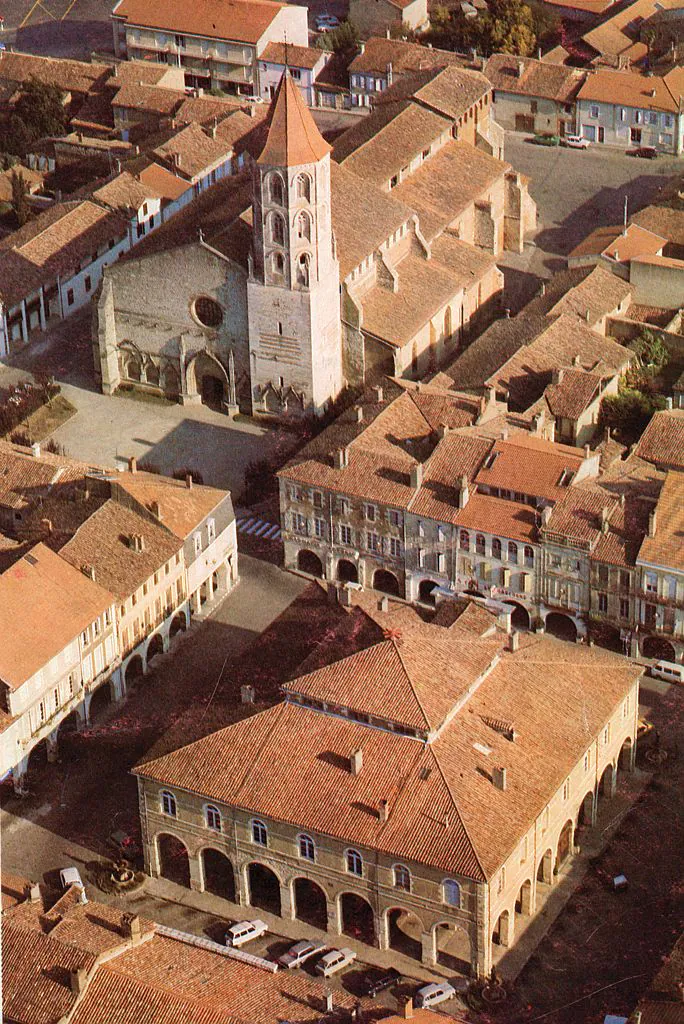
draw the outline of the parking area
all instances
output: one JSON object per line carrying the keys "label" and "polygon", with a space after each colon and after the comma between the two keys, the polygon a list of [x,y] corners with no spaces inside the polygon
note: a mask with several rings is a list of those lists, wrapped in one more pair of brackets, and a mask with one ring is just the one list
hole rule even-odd
{"label": "parking area", "polygon": [[113,41],[110,17],[114,3],[110,0],[0,0],[0,14],[4,20],[4,29],[1,40],[7,47],[48,56],[88,59],[92,51],[113,51]]}

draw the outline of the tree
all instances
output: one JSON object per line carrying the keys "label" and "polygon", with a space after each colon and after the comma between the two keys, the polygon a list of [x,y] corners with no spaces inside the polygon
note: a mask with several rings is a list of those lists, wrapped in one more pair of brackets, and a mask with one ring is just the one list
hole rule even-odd
{"label": "tree", "polygon": [[609,427],[622,443],[631,444],[639,438],[648,424],[654,412],[665,407],[665,399],[659,395],[645,393],[635,388],[623,386],[617,395],[606,396],[602,401],[599,420],[599,426],[604,429]]}
{"label": "tree", "polygon": [[67,126],[67,113],[64,106],[64,94],[56,85],[42,83],[33,77],[23,84],[21,94],[14,107],[12,116],[0,135],[0,147],[7,152],[24,155],[32,143],[45,136],[59,136],[65,134]]}
{"label": "tree", "polygon": [[459,8],[453,9],[447,21],[444,16],[444,11],[440,9],[439,18],[433,19],[432,28],[425,36],[425,40],[438,47],[463,52],[474,50],[486,57],[495,52],[503,52],[526,56],[534,52],[537,41],[534,13],[528,4],[520,0],[489,0],[489,10],[474,17],[466,17]]}
{"label": "tree", "polygon": [[321,49],[333,51],[336,53],[350,51],[356,49],[359,39],[359,32],[355,25],[349,20],[345,20],[335,29],[331,31],[322,33],[318,38],[317,45]]}
{"label": "tree", "polygon": [[11,203],[19,227],[22,227],[29,220],[31,212],[28,200],[28,185],[23,175],[15,170],[12,170],[11,177],[11,182],[12,198]]}
{"label": "tree", "polygon": [[661,372],[669,360],[669,353],[661,335],[644,326],[632,343],[632,348],[636,355],[639,367],[650,376],[654,376]]}
{"label": "tree", "polygon": [[490,9],[492,21],[489,44],[491,52],[497,52],[527,56],[533,53],[536,45],[536,38],[533,15],[529,6],[521,0],[498,0],[490,4]]}

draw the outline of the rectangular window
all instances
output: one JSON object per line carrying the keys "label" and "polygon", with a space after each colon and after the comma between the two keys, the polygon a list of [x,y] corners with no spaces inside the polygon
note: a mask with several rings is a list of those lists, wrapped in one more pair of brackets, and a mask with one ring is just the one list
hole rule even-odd
{"label": "rectangular window", "polygon": [[589,771],[591,764],[591,753],[589,750],[584,757],[584,770],[585,772]]}
{"label": "rectangular window", "polygon": [[400,513],[396,510],[390,509],[388,512],[388,517],[390,524],[396,527],[400,526]]}
{"label": "rectangular window", "polygon": [[308,524],[305,516],[296,512],[292,518],[293,528],[294,532],[304,535],[308,534]]}
{"label": "rectangular window", "polygon": [[41,723],[45,721],[46,717],[46,712],[45,705],[44,701],[41,701],[38,706],[39,720]]}
{"label": "rectangular window", "polygon": [[425,551],[423,548],[419,548],[417,551],[418,566],[422,568],[425,566]]}
{"label": "rectangular window", "polygon": [[340,543],[341,543],[347,546],[352,546],[353,542],[353,537],[352,528],[348,525],[340,525]]}
{"label": "rectangular window", "polygon": [[367,531],[367,547],[369,551],[379,553],[382,549],[380,536],[376,532]]}
{"label": "rectangular window", "polygon": [[315,536],[320,539],[325,538],[325,523],[323,519],[317,518],[314,521],[315,532]]}
{"label": "rectangular window", "polygon": [[445,573],[445,555],[442,553],[438,553],[436,557],[436,567],[438,573]]}
{"label": "rectangular window", "polygon": [[337,501],[337,506],[340,513],[344,515],[348,515],[350,511],[350,500],[344,497],[340,497]]}
{"label": "rectangular window", "polygon": [[607,584],[609,577],[608,567],[605,565],[598,565],[598,579],[601,584]]}
{"label": "rectangular window", "polygon": [[[208,543],[212,543],[215,538],[215,519],[210,519],[207,523],[207,533]],[[168,572],[168,566],[167,569]]]}
{"label": "rectangular window", "polygon": [[197,532],[194,536],[194,546],[195,556],[201,555],[202,545],[201,534]]}
{"label": "rectangular window", "polygon": [[85,291],[89,293],[90,292],[92,287],[92,283],[90,275],[86,275],[84,282]]}
{"label": "rectangular window", "polygon": [[401,542],[398,538],[390,538],[390,553],[392,557],[397,558],[401,558]]}
{"label": "rectangular window", "polygon": [[85,630],[84,630],[81,636],[82,644],[85,646],[87,646],[89,642],[89,630],[87,629]]}
{"label": "rectangular window", "polygon": [[376,518],[376,513],[377,511],[375,505],[366,505],[365,512],[366,518],[368,521],[375,522]]}
{"label": "rectangular window", "polygon": [[645,578],[645,588],[646,592],[651,593],[657,593],[657,576],[652,573],[646,573]]}
{"label": "rectangular window", "polygon": [[630,604],[628,599],[620,599],[620,617],[624,619],[628,619],[630,612]]}
{"label": "rectangular window", "polygon": [[620,587],[625,590],[629,590],[631,581],[630,572],[621,569],[620,574]]}
{"label": "rectangular window", "polygon": [[623,718],[627,718],[629,713],[629,697],[627,697],[623,705]]}
{"label": "rectangular window", "polygon": [[54,706],[56,711],[58,709],[60,704],[59,689],[55,688],[53,691]]}
{"label": "rectangular window", "polygon": [[598,610],[602,613],[606,613],[608,609],[608,598],[606,593],[598,593]]}
{"label": "rectangular window", "polygon": [[605,728],[603,738],[604,745],[608,745],[610,741],[610,723]]}
{"label": "rectangular window", "polygon": [[69,306],[73,305],[74,301],[74,290],[72,289],[68,289],[67,292],[67,303]]}
{"label": "rectangular window", "polygon": [[599,116],[599,109],[598,105],[591,105],[590,110],[590,116],[596,120]]}
{"label": "rectangular window", "polygon": [[505,867],[502,867],[498,877],[497,891],[498,895],[502,893],[505,887],[505,878],[506,880],[505,871]]}
{"label": "rectangular window", "polygon": [[569,779],[564,782],[563,789],[563,800],[566,801],[569,799],[570,791],[570,783]]}
{"label": "rectangular window", "polygon": [[314,507],[319,509],[323,508],[323,494],[319,491],[313,491],[313,503]]}
{"label": "rectangular window", "polygon": [[68,691],[69,697],[73,696],[74,692],[74,681],[73,676],[71,673],[68,678]]}
{"label": "rectangular window", "polygon": [[300,495],[299,489],[296,487],[290,487],[289,491],[290,501],[297,501],[301,500]]}

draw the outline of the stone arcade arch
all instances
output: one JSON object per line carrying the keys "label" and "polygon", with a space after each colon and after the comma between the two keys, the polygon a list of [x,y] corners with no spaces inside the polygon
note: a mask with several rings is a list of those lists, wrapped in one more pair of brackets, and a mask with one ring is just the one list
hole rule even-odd
{"label": "stone arcade arch", "polygon": [[112,700],[112,695],[109,683],[104,683],[92,692],[88,707],[88,719],[98,718],[102,714],[111,706]]}
{"label": "stone arcade arch", "polygon": [[400,596],[400,586],[397,577],[392,573],[383,569],[377,569],[373,576],[373,589],[378,590],[391,596]]}
{"label": "stone arcade arch", "polygon": [[297,561],[297,568],[301,571],[319,578],[323,578],[324,574],[323,568],[323,564],[319,556],[307,549],[303,549],[298,552]]}
{"label": "stone arcade arch", "polygon": [[146,654],[147,665],[149,666],[153,659],[164,652],[164,641],[162,635],[159,633],[155,633],[151,638],[148,644]]}
{"label": "stone arcade arch", "polygon": [[324,890],[314,882],[304,877],[294,879],[293,886],[293,900],[295,917],[320,930],[327,930],[327,899]]}
{"label": "stone arcade arch", "polygon": [[577,827],[590,827],[594,822],[594,795],[593,791],[589,791],[585,795],[580,806],[577,818]]}
{"label": "stone arcade arch", "polygon": [[470,937],[465,929],[452,921],[442,921],[434,925],[432,931],[436,958],[436,962],[458,973],[467,975],[471,973],[472,953]]}
{"label": "stone arcade arch", "polygon": [[662,637],[654,636],[648,636],[643,640],[641,645],[642,655],[645,657],[660,660],[664,660],[672,662],[676,662],[676,652],[674,647],[669,641]]}
{"label": "stone arcade arch", "polygon": [[236,890],[234,869],[232,863],[225,854],[213,848],[207,847],[201,853],[204,884],[204,890],[232,902],[236,902]]}
{"label": "stone arcade arch", "polygon": [[424,929],[421,921],[416,914],[403,908],[396,908],[387,909],[386,916],[388,943],[390,948],[418,961],[422,961],[422,936]]}
{"label": "stone arcade arch", "polygon": [[507,601],[506,603],[512,610],[511,623],[514,628],[520,630],[529,630],[531,625],[529,612],[523,605],[517,602]]}
{"label": "stone arcade arch", "polygon": [[521,885],[515,905],[515,913],[524,916],[530,916],[533,912],[533,889],[532,882],[529,878]]}
{"label": "stone arcade arch", "polygon": [[188,850],[183,842],[173,834],[167,833],[160,833],[156,837],[159,871],[159,875],[185,887],[190,888],[190,871]]}
{"label": "stone arcade arch", "polygon": [[545,628],[546,632],[561,639],[571,642],[575,642],[577,638],[577,628],[575,623],[570,616],[559,612],[551,612],[547,614],[545,621]]}
{"label": "stone arcade arch", "polygon": [[500,914],[492,933],[492,944],[495,945],[507,947],[512,944],[512,925],[509,911],[505,910]]}
{"label": "stone arcade arch", "polygon": [[172,639],[179,633],[184,632],[187,628],[187,619],[184,611],[180,611],[174,616],[170,624],[169,633],[170,638]]}
{"label": "stone arcade arch", "polygon": [[263,909],[277,916],[281,915],[280,881],[272,869],[258,862],[249,863],[247,871],[248,888],[250,905]]}
{"label": "stone arcade arch", "polygon": [[348,892],[340,895],[339,899],[340,905],[340,917],[342,925],[342,933],[370,945],[376,945],[376,935],[374,915],[372,908],[366,899],[357,894]]}
{"label": "stone arcade arch", "polygon": [[553,885],[553,851],[549,848],[540,859],[537,870],[537,882],[548,885]]}
{"label": "stone arcade arch", "polygon": [[129,660],[124,669],[124,679],[127,687],[142,679],[145,671],[145,668],[142,656],[139,654],[134,654]]}
{"label": "stone arcade arch", "polygon": [[224,403],[228,401],[229,391],[229,385],[228,374],[219,360],[211,353],[204,350],[196,354],[189,362],[186,372],[186,389],[189,396],[201,396],[202,403],[221,412]]}
{"label": "stone arcade arch", "polygon": [[557,845],[555,867],[557,873],[571,855],[573,842],[573,822],[570,820],[565,823],[560,833]]}
{"label": "stone arcade arch", "polygon": [[419,583],[419,600],[424,603],[434,605],[435,601],[434,591],[439,586],[434,580],[424,579]]}
{"label": "stone arcade arch", "polygon": [[338,581],[347,582],[358,582],[358,569],[354,562],[348,559],[339,559],[337,565],[336,573]]}

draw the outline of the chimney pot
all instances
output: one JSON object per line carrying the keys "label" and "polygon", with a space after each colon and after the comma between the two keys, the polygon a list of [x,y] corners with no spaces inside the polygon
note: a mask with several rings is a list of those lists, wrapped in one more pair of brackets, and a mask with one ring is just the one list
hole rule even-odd
{"label": "chimney pot", "polygon": [[649,538],[653,538],[656,536],[657,522],[657,513],[656,509],[652,509],[654,510],[650,512],[648,522],[648,534]]}
{"label": "chimney pot", "polygon": [[355,419],[357,423],[363,423],[363,407],[360,405],[355,407]]}
{"label": "chimney pot", "polygon": [[510,649],[511,653],[515,653],[519,650],[520,640],[520,634],[518,630],[513,630],[510,635]]}
{"label": "chimney pot", "polygon": [[70,985],[72,992],[76,995],[80,995],[85,989],[87,982],[87,971],[83,968],[75,968],[70,973]]}
{"label": "chimney pot", "polygon": [[339,604],[343,607],[351,607],[352,603],[352,596],[351,591],[346,586],[342,586],[339,590],[338,595]]}
{"label": "chimney pot", "polygon": [[668,410],[672,410],[673,406],[673,400],[671,396],[666,397],[666,409]]}
{"label": "chimney pot", "polygon": [[352,753],[350,759],[350,771],[352,775],[356,776],[360,774],[363,764],[363,755],[362,748],[357,748]]}
{"label": "chimney pot", "polygon": [[505,791],[507,787],[507,771],[505,767],[497,767],[493,769],[492,780],[495,787],[502,791]]}
{"label": "chimney pot", "polygon": [[584,445],[584,458],[586,459],[590,458],[591,454],[591,451],[590,446],[588,443]]}
{"label": "chimney pot", "polygon": [[449,427],[447,424],[441,423],[438,427],[437,433],[439,438],[442,439],[448,435],[449,431]]}
{"label": "chimney pot", "polygon": [[138,940],[141,936],[142,931],[140,918],[137,914],[129,913],[125,913],[122,917],[122,929],[125,938],[129,938],[133,940]]}
{"label": "chimney pot", "polygon": [[151,502],[150,509],[152,513],[158,521],[162,521],[162,514],[159,502],[155,500]]}
{"label": "chimney pot", "polygon": [[34,442],[31,446],[32,457],[39,458],[41,454],[41,448],[40,443]]}
{"label": "chimney pot", "polygon": [[187,490],[191,490],[193,486],[193,478],[191,473],[187,473],[185,477],[185,482]]}
{"label": "chimney pot", "polygon": [[384,398],[383,387],[381,386],[375,386],[374,391],[375,399],[376,403],[382,403]]}
{"label": "chimney pot", "polygon": [[469,488],[467,476],[463,475],[460,479],[459,484],[458,506],[461,510],[467,505],[469,498]]}
{"label": "chimney pot", "polygon": [[137,473],[137,459],[135,456],[131,456],[128,461],[129,472],[133,474]]}
{"label": "chimney pot", "polygon": [[325,996],[325,1007],[326,1013],[332,1013],[334,1008],[333,997],[333,993],[330,991],[326,991]]}
{"label": "chimney pot", "polygon": [[31,884],[29,890],[28,898],[30,903],[35,903],[39,902],[41,898],[41,893],[39,884]]}
{"label": "chimney pot", "polygon": [[378,609],[382,612],[387,612],[389,608],[389,600],[387,596],[380,597],[378,604]]}
{"label": "chimney pot", "polygon": [[335,468],[342,469],[348,467],[349,461],[349,455],[348,448],[340,448],[335,453],[334,460]]}
{"label": "chimney pot", "polygon": [[383,799],[380,801],[379,812],[379,817],[381,822],[387,822],[389,815],[389,805],[387,799]]}
{"label": "chimney pot", "polygon": [[410,477],[410,486],[414,489],[418,489],[422,486],[423,480],[423,467],[422,463],[418,463],[411,468]]}

